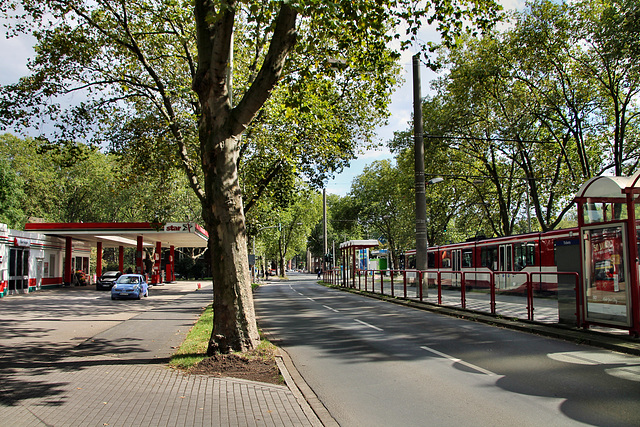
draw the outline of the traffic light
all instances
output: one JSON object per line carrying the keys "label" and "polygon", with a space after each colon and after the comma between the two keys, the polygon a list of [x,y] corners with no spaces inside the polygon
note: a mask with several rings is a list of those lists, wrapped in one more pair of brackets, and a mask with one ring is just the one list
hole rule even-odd
{"label": "traffic light", "polygon": [[324,259],[325,263],[330,264],[328,265],[333,265],[333,254],[331,253],[327,253],[324,255]]}
{"label": "traffic light", "polygon": [[328,259],[330,264],[333,264],[333,254],[331,253],[328,254]]}

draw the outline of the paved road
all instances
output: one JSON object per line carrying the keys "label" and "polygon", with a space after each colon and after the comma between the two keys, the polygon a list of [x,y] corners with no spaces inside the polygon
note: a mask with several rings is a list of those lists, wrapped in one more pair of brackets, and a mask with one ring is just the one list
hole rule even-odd
{"label": "paved road", "polygon": [[3,298],[0,302],[0,426],[99,426],[145,427],[156,426],[306,426],[319,425],[318,420],[286,386],[258,383],[249,381],[184,374],[166,367],[168,359],[183,340],[203,308],[212,301],[211,284],[196,292],[194,283],[182,283],[150,288],[150,297],[137,301],[111,301],[108,292],[98,292],[89,288],[69,288]]}
{"label": "paved road", "polygon": [[289,353],[299,371],[335,419],[343,426],[427,425],[432,426],[468,425],[483,426],[571,426],[575,425],[640,426],[640,358],[439,315],[318,286],[313,276],[292,276],[289,281],[273,282],[260,288],[256,294],[256,306],[261,319],[261,326],[279,339],[278,343]]}

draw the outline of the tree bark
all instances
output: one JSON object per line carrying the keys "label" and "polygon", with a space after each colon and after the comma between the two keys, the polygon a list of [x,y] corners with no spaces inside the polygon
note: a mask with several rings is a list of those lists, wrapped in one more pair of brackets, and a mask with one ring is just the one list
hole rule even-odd
{"label": "tree bark", "polygon": [[277,18],[268,53],[256,78],[236,107],[232,108],[230,97],[231,88],[227,87],[227,76],[232,46],[236,2],[232,0],[222,4],[220,10],[216,11],[212,3],[206,0],[196,0],[194,8],[198,41],[198,69],[193,82],[193,88],[199,98],[201,109],[199,124],[199,135],[205,195],[201,198],[203,209],[203,219],[208,232],[214,289],[214,322],[212,335],[209,343],[208,354],[252,350],[259,342],[259,338],[252,297],[242,193],[238,175],[237,163],[240,137],[269,96],[279,78],[287,56],[295,43],[296,11],[286,5],[282,6]]}

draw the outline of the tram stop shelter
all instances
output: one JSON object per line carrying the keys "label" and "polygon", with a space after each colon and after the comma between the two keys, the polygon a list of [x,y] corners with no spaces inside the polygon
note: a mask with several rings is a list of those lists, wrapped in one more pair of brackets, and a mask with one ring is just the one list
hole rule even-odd
{"label": "tram stop shelter", "polygon": [[578,292],[582,303],[578,318],[582,326],[599,325],[628,329],[631,335],[640,336],[640,307],[639,268],[640,214],[640,171],[631,177],[611,176],[598,176],[584,183],[576,195],[581,241],[582,285]]}
{"label": "tram stop shelter", "polygon": [[340,244],[342,263],[345,267],[342,272],[342,281],[345,286],[350,277],[352,280],[352,286],[355,286],[355,280],[358,270],[364,270],[368,269],[368,249],[379,246],[379,242],[376,240],[351,240]]}
{"label": "tram stop shelter", "polygon": [[161,283],[161,256],[162,248],[169,248],[169,258],[166,264],[166,281],[170,282],[175,280],[175,247],[206,247],[208,242],[208,233],[200,225],[193,223],[155,223],[142,222],[138,223],[29,223],[25,225],[25,230],[65,239],[64,284],[70,284],[72,280],[72,249],[77,245],[97,249],[96,273],[99,277],[102,273],[102,258],[103,248],[110,247],[119,247],[119,270],[123,271],[125,247],[135,247],[136,273],[142,274],[144,270],[143,265],[143,252],[145,247],[154,247],[153,271],[150,279],[152,283]]}

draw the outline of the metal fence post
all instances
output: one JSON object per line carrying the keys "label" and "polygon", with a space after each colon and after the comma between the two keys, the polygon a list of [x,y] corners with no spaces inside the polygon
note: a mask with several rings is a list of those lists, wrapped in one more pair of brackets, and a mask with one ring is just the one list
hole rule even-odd
{"label": "metal fence post", "polygon": [[527,287],[527,306],[528,320],[533,321],[533,312],[534,308],[533,305],[533,288],[530,273],[526,271]]}
{"label": "metal fence post", "polygon": [[464,272],[460,272],[461,278],[461,304],[463,309],[467,308],[466,307],[466,291],[465,276]]}
{"label": "metal fence post", "polygon": [[493,271],[489,271],[490,277],[489,276],[490,291],[490,297],[491,301],[490,305],[491,309],[491,313],[495,315],[496,313],[496,300],[495,281],[495,277]]}

